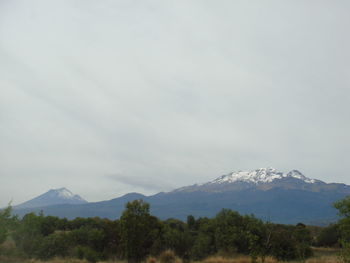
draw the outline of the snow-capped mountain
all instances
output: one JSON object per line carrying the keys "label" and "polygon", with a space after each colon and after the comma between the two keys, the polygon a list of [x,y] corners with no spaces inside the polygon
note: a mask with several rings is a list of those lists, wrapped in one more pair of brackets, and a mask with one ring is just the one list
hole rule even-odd
{"label": "snow-capped mountain", "polygon": [[223,175],[211,181],[201,184],[197,184],[176,189],[174,192],[191,192],[195,191],[220,192],[242,190],[252,188],[263,190],[268,190],[273,188],[292,189],[299,189],[313,191],[319,191],[324,188],[331,188],[333,184],[327,184],[319,180],[307,177],[297,170],[293,170],[287,173],[279,171],[273,168],[261,168],[250,171],[238,171]]}
{"label": "snow-capped mountain", "polygon": [[60,188],[58,189],[52,189],[45,193],[21,204],[16,206],[16,208],[30,208],[48,206],[52,205],[65,204],[84,204],[88,202],[82,198],[78,195],[73,194],[73,193],[66,188]]}
{"label": "snow-capped mountain", "polygon": [[293,170],[287,173],[279,172],[273,168],[262,168],[252,171],[243,171],[233,172],[226,175],[221,176],[214,180],[206,184],[221,184],[225,183],[244,182],[257,184],[262,183],[270,183],[276,180],[287,178],[295,178],[301,180],[306,183],[315,183],[320,180],[311,179],[305,176],[297,170]]}

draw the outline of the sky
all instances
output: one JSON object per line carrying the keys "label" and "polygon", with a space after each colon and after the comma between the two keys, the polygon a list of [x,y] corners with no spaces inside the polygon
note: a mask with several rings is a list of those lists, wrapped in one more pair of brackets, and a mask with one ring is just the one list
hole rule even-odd
{"label": "sky", "polygon": [[350,183],[350,33],[350,2],[346,0],[265,0],[221,0],[103,0],[0,0],[0,207],[9,203],[18,204],[52,189],[65,187],[89,201],[108,200],[130,192],[139,192],[147,195],[187,185],[206,182],[233,171],[272,167],[285,173],[295,168],[308,177],[330,182]]}

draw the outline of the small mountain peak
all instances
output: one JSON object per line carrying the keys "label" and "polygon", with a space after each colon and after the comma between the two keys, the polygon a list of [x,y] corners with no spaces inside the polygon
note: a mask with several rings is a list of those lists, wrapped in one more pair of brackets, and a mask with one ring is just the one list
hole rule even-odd
{"label": "small mountain peak", "polygon": [[64,187],[56,189],[51,189],[47,192],[39,196],[17,206],[20,207],[36,207],[52,205],[61,204],[80,204],[87,203],[87,201],[82,198],[78,195],[73,194],[71,191]]}
{"label": "small mountain peak", "polygon": [[61,187],[63,188],[52,189],[55,191],[62,192],[62,191],[66,191],[71,192],[65,187]]}
{"label": "small mountain peak", "polygon": [[293,170],[287,173],[287,177],[291,177],[296,178],[302,180],[307,183],[315,183],[316,181],[315,179],[311,179],[303,175],[300,171],[296,170]]}
{"label": "small mountain peak", "polygon": [[54,189],[52,189],[47,192],[47,194],[53,196],[58,197],[64,199],[74,199],[76,195],[74,195],[71,191],[64,187],[60,188]]}
{"label": "small mountain peak", "polygon": [[275,179],[280,178],[282,177],[282,173],[277,172],[277,170],[271,167],[267,167],[269,168],[260,168],[253,171],[243,171],[233,172],[229,174],[220,177],[211,182],[211,183],[220,184],[224,183],[243,182],[255,183],[264,182],[270,182],[274,180]]}
{"label": "small mountain peak", "polygon": [[257,169],[254,171],[261,173],[272,173],[277,171],[275,168],[271,167],[265,167]]}

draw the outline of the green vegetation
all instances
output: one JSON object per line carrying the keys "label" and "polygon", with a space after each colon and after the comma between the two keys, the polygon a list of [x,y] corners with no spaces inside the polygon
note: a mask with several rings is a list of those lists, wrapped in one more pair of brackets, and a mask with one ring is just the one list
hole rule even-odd
{"label": "green vegetation", "polygon": [[14,220],[11,220],[11,208],[9,205],[7,208],[1,211],[0,212],[0,244],[2,244],[7,238],[9,230],[11,223]]}
{"label": "green vegetation", "polygon": [[[275,224],[258,219],[251,215],[243,215],[231,210],[223,209],[213,218],[195,218],[189,214],[186,222],[171,218],[163,221],[151,215],[149,204],[141,200],[135,200],[126,204],[124,212],[119,220],[113,220],[97,218],[78,218],[71,220],[31,213],[26,215],[21,219],[11,216],[11,207],[0,212],[0,244],[6,242],[0,248],[0,262],[3,256],[18,258],[22,260],[9,262],[25,262],[25,260],[41,260],[45,261],[60,258],[73,262],[124,261],[135,263],[142,262],[156,263],[195,262],[230,262],[229,258],[238,258],[242,261],[230,261],[234,262],[278,262],[282,261],[299,262],[313,262],[310,258],[315,250],[318,262],[334,262],[334,251],[342,245],[341,262],[350,262],[350,198],[340,201],[335,204],[343,217],[338,223],[323,228],[306,226],[301,223],[294,225]],[[330,254],[325,250],[311,248],[311,246],[323,246],[332,247]]]}
{"label": "green vegetation", "polygon": [[122,215],[120,219],[120,226],[121,236],[120,240],[121,248],[121,254],[130,262],[138,262],[145,258],[150,252],[160,237],[161,229],[161,225],[158,219],[154,217],[149,214],[149,204],[144,202],[141,200],[135,200],[126,204],[126,208]]}
{"label": "green vegetation", "polygon": [[342,218],[339,220],[338,225],[339,223],[340,240],[342,248],[342,252],[341,252],[340,256],[344,263],[350,263],[350,196],[340,201],[339,201],[334,204],[335,208],[337,208],[339,212],[339,214]]}

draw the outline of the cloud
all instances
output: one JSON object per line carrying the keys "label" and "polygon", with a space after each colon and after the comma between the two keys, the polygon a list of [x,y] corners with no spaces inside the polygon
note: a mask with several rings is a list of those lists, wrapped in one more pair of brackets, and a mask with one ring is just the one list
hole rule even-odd
{"label": "cloud", "polygon": [[[350,95],[348,72],[350,58],[348,26],[350,19],[346,11],[350,7],[348,2],[310,1],[269,1],[262,3],[258,1],[171,1],[127,1],[35,1],[14,0],[1,2],[0,15],[0,175],[0,184],[4,187],[0,194],[0,205],[6,205],[12,197],[17,204],[49,189],[64,186],[92,201],[114,198],[124,193],[138,191],[149,194],[195,183],[205,182],[230,171],[272,166],[283,171],[298,169],[307,176],[323,180],[349,183],[346,158],[350,153],[348,136],[350,129],[348,118]],[[26,192],[18,186],[26,182]]]}
{"label": "cloud", "polygon": [[142,189],[144,191],[158,191],[163,188],[165,192],[166,189],[174,189],[174,184],[168,181],[165,181],[161,179],[156,181],[145,177],[144,175],[132,176],[128,176],[119,174],[116,174],[112,175],[106,175],[107,178],[111,180],[115,181],[124,185]]}

